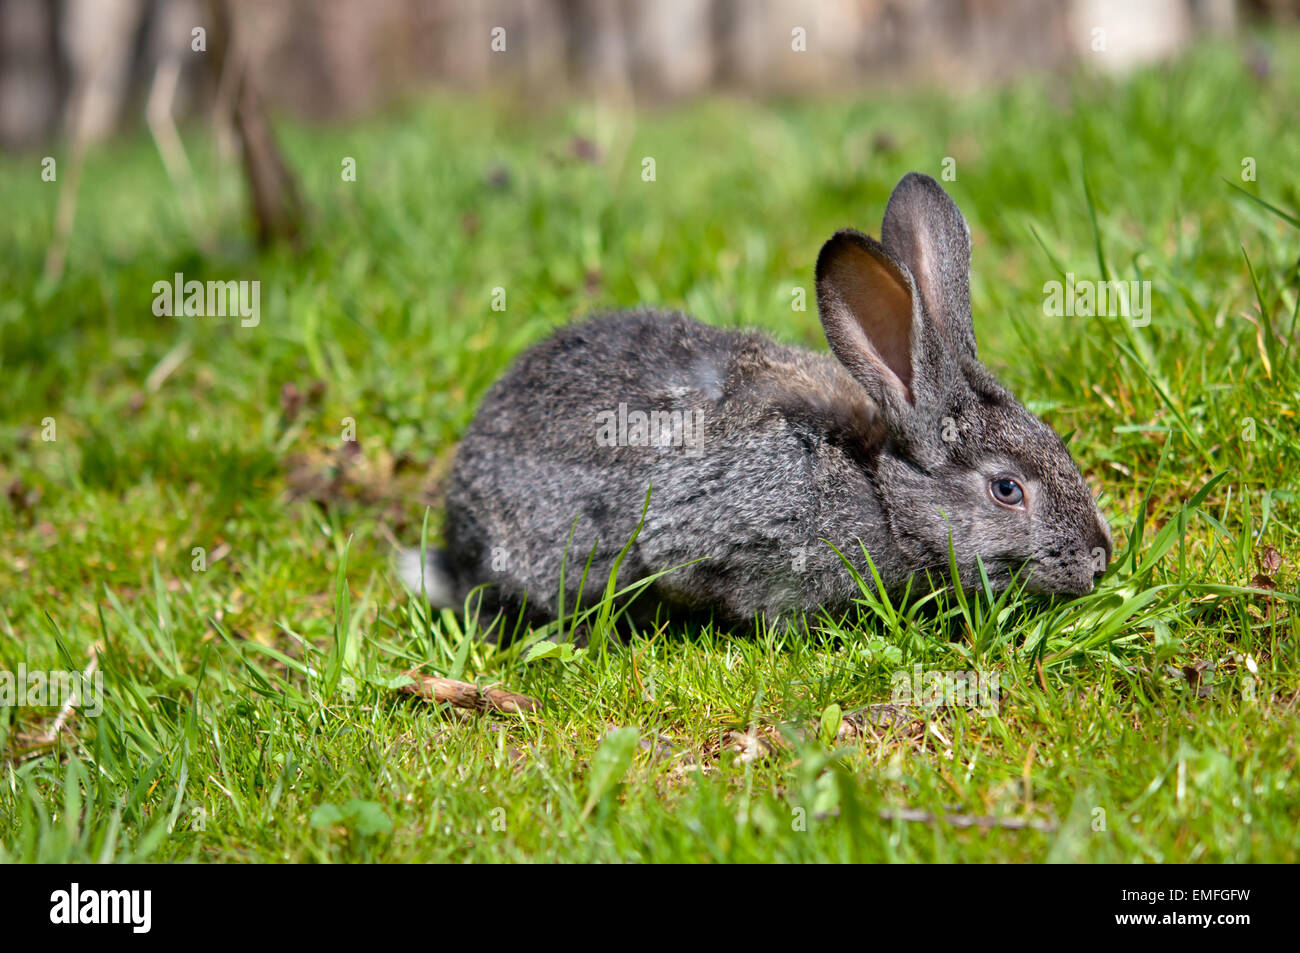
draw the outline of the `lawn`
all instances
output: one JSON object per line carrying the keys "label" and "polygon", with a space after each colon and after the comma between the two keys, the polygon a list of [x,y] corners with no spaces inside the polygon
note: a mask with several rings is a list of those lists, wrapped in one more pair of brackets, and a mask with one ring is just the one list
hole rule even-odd
{"label": "lawn", "polygon": [[[1300,298],[1300,135],[1292,115],[1300,76],[1300,37],[1267,37],[1267,61],[1221,44],[1126,79],[1033,76],[996,91],[870,91],[808,104],[720,100],[638,110],[431,97],[358,124],[276,127],[313,210],[307,246],[258,254],[252,246],[236,160],[220,157],[201,123],[185,133],[201,206],[188,217],[148,136],[137,133],[89,153],[64,277],[40,279],[60,183],[42,182],[40,156],[0,158],[0,203],[7,211],[0,272],[0,670],[84,670],[93,657],[104,682],[103,713],[74,715],[48,744],[59,706],[0,706],[0,861],[1287,861],[1300,854],[1297,798],[1299,513],[1292,477],[1300,467],[1296,319]],[[590,310],[649,302],[822,349],[811,271],[821,241],[846,224],[876,233],[891,186],[912,168],[941,176],[973,228],[973,310],[983,358],[1024,401],[1064,434],[1111,521],[1117,557],[1097,591],[1072,603],[974,592],[899,606],[865,592],[853,616],[749,633],[668,622],[623,641],[595,636],[586,647],[538,642],[555,631],[524,632],[505,649],[482,638],[485,619],[421,608],[391,572],[394,545],[439,541],[439,487],[479,398],[524,347]],[[1044,285],[1065,276],[1151,282],[1150,321],[1045,314]],[[260,281],[260,320],[155,316],[153,285],[184,279]],[[400,690],[413,668],[538,698],[535,714],[472,713],[430,704]],[[992,711],[954,705],[884,707],[919,664],[925,672],[979,672],[1001,688]]]}

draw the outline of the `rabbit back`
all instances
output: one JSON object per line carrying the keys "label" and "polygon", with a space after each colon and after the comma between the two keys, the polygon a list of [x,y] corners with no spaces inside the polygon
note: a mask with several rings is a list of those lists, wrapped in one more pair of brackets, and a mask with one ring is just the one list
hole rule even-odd
{"label": "rabbit back", "polygon": [[869,477],[871,450],[885,435],[874,406],[831,356],[780,345],[758,332],[714,328],[677,313],[642,310],[611,314],[560,330],[525,353],[488,394],[460,447],[448,487],[445,562],[457,600],[482,584],[486,608],[528,608],[531,619],[555,617],[563,565],[565,606],[574,607],[588,556],[592,558],[581,602],[589,604],[601,596],[614,560],[635,530],[649,489],[644,525],[620,567],[620,585],[673,566],[638,602],[715,612],[728,621],[846,602],[853,596],[838,556],[820,540],[839,540],[852,552],[845,530],[851,525],[855,542],[879,515]]}

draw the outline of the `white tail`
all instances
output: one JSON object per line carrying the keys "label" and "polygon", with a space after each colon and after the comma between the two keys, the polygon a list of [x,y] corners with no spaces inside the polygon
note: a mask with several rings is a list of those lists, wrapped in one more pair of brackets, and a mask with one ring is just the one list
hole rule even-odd
{"label": "white tail", "polygon": [[454,596],[451,580],[442,565],[441,553],[432,549],[427,550],[423,561],[418,547],[398,550],[396,562],[397,571],[404,584],[415,593],[423,593],[431,605],[440,608],[452,607]]}

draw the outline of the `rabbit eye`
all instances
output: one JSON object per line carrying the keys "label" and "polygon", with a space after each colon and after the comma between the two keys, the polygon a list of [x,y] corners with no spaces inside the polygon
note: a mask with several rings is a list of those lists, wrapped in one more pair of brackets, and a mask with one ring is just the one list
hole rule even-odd
{"label": "rabbit eye", "polygon": [[989,487],[990,494],[994,501],[1002,505],[1011,507],[1018,506],[1023,500],[1023,491],[1020,485],[1014,480],[1007,478],[998,478],[990,482]]}

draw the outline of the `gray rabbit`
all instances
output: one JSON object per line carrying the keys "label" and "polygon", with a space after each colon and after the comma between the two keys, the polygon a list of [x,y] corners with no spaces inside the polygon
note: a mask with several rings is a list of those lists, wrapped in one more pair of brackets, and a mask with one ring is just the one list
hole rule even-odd
{"label": "gray rabbit", "polygon": [[719,329],[677,313],[640,309],[606,315],[559,331],[524,354],[487,395],[458,451],[447,492],[444,550],[402,553],[399,569],[406,582],[436,604],[459,606],[472,589],[483,585],[483,610],[520,610],[533,622],[556,617],[563,559],[566,612],[574,607],[580,578],[593,551],[582,605],[599,600],[615,558],[632,535],[652,487],[643,526],[620,567],[619,586],[676,565],[638,598],[636,605],[704,612],[731,624],[850,607],[860,592],[836,549],[870,582],[863,547],[890,593],[949,584],[950,539],[964,587],[978,583],[977,556],[997,589],[1021,575],[1032,592],[1066,595],[1089,593],[1111,557],[1111,532],[1061,438],[1015,399],[977,359],[968,283],[971,248],[968,225],[952,200],[934,179],[914,172],[901,179],[888,202],[879,242],[852,229],[839,230],[822,248],[816,264],[817,307],[833,356],[782,345],[757,332]]}

